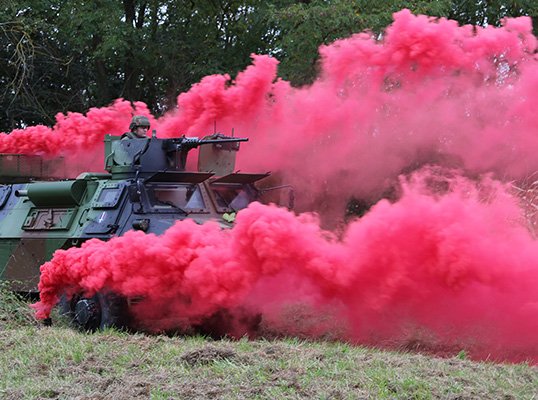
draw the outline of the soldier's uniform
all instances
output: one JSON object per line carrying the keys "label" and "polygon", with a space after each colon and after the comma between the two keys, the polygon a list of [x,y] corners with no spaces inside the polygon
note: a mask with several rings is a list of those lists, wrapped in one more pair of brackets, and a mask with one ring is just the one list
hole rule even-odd
{"label": "soldier's uniform", "polygon": [[147,137],[145,136],[139,136],[134,132],[128,131],[130,132],[124,132],[126,133],[122,134],[121,139],[138,139]]}

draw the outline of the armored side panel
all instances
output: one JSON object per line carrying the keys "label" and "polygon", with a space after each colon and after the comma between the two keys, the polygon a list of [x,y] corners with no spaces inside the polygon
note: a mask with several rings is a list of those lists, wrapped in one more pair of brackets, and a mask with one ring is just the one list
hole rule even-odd
{"label": "armored side panel", "polygon": [[9,183],[26,182],[30,180],[43,180],[58,179],[66,177],[66,173],[64,159],[61,157],[49,160],[45,160],[38,156],[18,154],[0,154],[0,182]]}
{"label": "armored side panel", "polygon": [[37,292],[37,287],[40,276],[39,266],[51,259],[54,252],[58,249],[63,247],[66,242],[66,238],[41,238],[37,239],[33,238],[22,238],[16,241],[8,240],[8,243],[12,241],[11,254],[7,261],[6,259],[2,278],[12,282],[11,287],[15,290],[23,292]]}
{"label": "armored side panel", "polygon": [[39,266],[50,259],[56,250],[77,245],[87,239],[83,234],[82,227],[86,221],[85,216],[89,214],[91,200],[100,184],[97,177],[86,173],[81,179],[61,181],[51,181],[31,182],[8,185],[0,185],[0,278],[11,281],[14,289],[27,292],[37,291],[37,284],[39,280]]}

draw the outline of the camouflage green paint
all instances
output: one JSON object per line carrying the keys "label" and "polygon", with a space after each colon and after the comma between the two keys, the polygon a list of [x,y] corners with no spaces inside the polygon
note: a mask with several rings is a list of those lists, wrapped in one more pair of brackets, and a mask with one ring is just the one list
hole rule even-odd
{"label": "camouflage green paint", "polygon": [[0,241],[0,278],[3,278],[7,263],[13,252],[13,251],[17,246],[19,239],[6,239]]}

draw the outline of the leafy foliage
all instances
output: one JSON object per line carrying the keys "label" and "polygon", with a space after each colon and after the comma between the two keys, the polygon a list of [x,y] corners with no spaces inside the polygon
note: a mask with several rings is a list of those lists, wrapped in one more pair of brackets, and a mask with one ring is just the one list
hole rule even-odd
{"label": "leafy foliage", "polygon": [[490,1],[482,0],[469,1],[465,0],[452,1],[452,9],[448,15],[450,18],[458,20],[461,24],[486,25],[499,25],[504,17],[516,17],[525,15],[529,15],[533,17],[535,35],[538,33],[538,3],[534,0],[499,1],[499,0]]}

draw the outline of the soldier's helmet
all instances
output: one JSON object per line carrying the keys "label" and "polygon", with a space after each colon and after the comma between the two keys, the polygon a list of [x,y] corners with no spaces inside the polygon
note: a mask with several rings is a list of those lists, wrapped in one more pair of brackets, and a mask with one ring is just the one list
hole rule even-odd
{"label": "soldier's helmet", "polygon": [[130,131],[132,131],[138,127],[147,127],[149,130],[150,124],[149,119],[145,116],[137,115],[139,116],[133,116],[131,123],[129,127]]}

